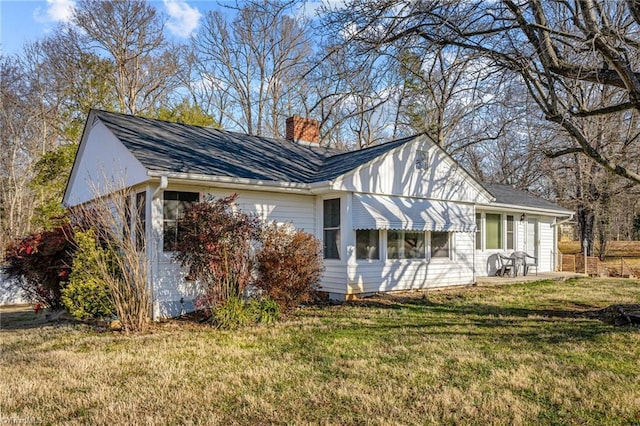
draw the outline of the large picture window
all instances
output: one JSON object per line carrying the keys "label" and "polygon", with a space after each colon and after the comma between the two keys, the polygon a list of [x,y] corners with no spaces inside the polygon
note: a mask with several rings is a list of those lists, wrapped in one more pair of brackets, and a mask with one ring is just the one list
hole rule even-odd
{"label": "large picture window", "polygon": [[356,258],[359,259],[375,260],[379,259],[379,230],[356,230]]}
{"label": "large picture window", "polygon": [[485,216],[486,228],[486,249],[502,249],[502,219],[500,214],[493,214],[487,213]]}
{"label": "large picture window", "polygon": [[450,240],[450,233],[446,232],[431,232],[431,258],[449,258],[451,245]]}
{"label": "large picture window", "polygon": [[323,224],[324,256],[325,259],[340,259],[340,198],[328,199],[323,201]]}
{"label": "large picture window", "polygon": [[163,201],[163,251],[174,251],[177,243],[181,240],[180,222],[187,207],[199,200],[199,194],[192,192],[165,191]]}
{"label": "large picture window", "polygon": [[389,231],[387,235],[387,250],[389,259],[423,259],[426,257],[425,244],[425,232],[407,231]]}

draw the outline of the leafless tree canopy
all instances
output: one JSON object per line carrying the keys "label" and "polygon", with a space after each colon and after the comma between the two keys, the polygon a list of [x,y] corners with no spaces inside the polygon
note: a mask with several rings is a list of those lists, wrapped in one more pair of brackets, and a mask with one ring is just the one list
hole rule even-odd
{"label": "leafless tree canopy", "polygon": [[[637,1],[602,1],[588,0],[543,2],[539,0],[522,1],[504,0],[496,2],[476,1],[411,1],[389,0],[380,2],[353,0],[345,8],[328,12],[328,23],[346,34],[345,43],[359,45],[362,52],[418,45],[452,46],[483,55],[486,67],[518,74],[545,118],[561,127],[571,140],[551,154],[556,155],[579,151],[612,172],[639,184],[637,126],[635,117],[640,110],[640,24],[638,20],[640,5]],[[633,145],[633,155],[615,156],[600,151],[584,130],[589,117],[622,114],[630,131],[622,145]],[[594,91],[607,91],[606,102],[599,96],[591,96]]]}
{"label": "leafless tree canopy", "polygon": [[306,29],[306,19],[292,16],[292,2],[275,1],[251,2],[235,10],[235,18],[230,22],[222,12],[209,12],[198,36],[193,39],[197,75],[200,92],[209,100],[208,107],[214,110],[214,116],[219,116],[222,124],[229,123],[250,134],[270,136],[282,136],[286,117],[300,112],[304,91],[304,76],[310,66],[311,50],[311,35]]}
{"label": "leafless tree canopy", "polygon": [[114,73],[109,76],[116,94],[121,111],[132,114],[143,113],[154,107],[158,107],[177,86],[179,80],[176,75],[180,72],[180,61],[175,48],[169,45],[163,33],[164,21],[153,6],[142,0],[104,1],[83,0],[79,2],[73,16],[73,22],[86,33],[86,40],[92,48],[107,54],[114,62]]}
{"label": "leafless tree canopy", "polygon": [[79,140],[89,107],[168,119],[174,116],[176,104],[209,125],[211,118],[223,128],[267,136],[283,137],[285,117],[297,114],[320,120],[321,144],[355,150],[416,133],[426,133],[466,168],[483,180],[510,184],[559,201],[578,212],[580,239],[627,238],[635,233],[632,223],[640,208],[640,25],[639,0],[347,0],[312,17],[301,12],[299,0],[225,2],[203,18],[187,46],[168,42],[164,32],[166,19],[157,3],[140,0],[103,1],[79,0],[71,21],[28,45],[18,54],[0,57],[0,247],[46,223],[38,218],[54,210],[68,167],[63,163]]}

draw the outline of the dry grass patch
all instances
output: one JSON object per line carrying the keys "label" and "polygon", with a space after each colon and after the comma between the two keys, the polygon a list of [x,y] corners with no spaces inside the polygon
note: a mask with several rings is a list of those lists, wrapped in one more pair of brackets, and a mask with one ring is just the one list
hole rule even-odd
{"label": "dry grass patch", "polygon": [[158,325],[150,334],[128,337],[79,325],[51,325],[2,331],[0,410],[2,420],[35,419],[46,424],[452,424],[640,424],[640,333],[637,329],[613,326],[599,320],[596,313],[609,305],[640,303],[640,281],[592,279],[557,283],[547,282],[441,291],[387,296],[343,305],[300,309],[287,321],[268,327],[256,327],[232,332],[174,322]]}

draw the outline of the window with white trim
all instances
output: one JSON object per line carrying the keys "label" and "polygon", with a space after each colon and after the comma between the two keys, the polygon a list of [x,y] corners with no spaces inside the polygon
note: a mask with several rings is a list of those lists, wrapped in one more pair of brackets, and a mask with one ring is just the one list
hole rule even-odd
{"label": "window with white trim", "polygon": [[513,215],[506,215],[506,249],[513,250],[515,246],[515,223]]}
{"label": "window with white trim", "polygon": [[324,259],[340,259],[340,201],[339,197],[334,199],[328,199],[323,201],[323,230],[324,252]]}
{"label": "window with white trim", "polygon": [[177,244],[181,240],[181,235],[180,223],[186,209],[194,203],[199,201],[199,193],[174,191],[164,191],[163,200],[163,249],[165,252],[170,251],[174,251]]}
{"label": "window with white trim", "polygon": [[387,236],[387,259],[426,259],[425,232],[421,231],[388,231]]}
{"label": "window with white trim", "polygon": [[379,230],[356,230],[356,259],[377,260],[379,259]]}
{"label": "window with white trim", "polygon": [[451,233],[447,232],[439,232],[435,231],[430,233],[430,238],[431,258],[451,258]]}

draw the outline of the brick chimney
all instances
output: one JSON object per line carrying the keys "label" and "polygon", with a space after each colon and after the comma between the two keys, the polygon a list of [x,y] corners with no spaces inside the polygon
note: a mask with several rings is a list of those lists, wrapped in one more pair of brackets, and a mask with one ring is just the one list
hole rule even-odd
{"label": "brick chimney", "polygon": [[286,139],[296,142],[310,143],[319,144],[320,138],[319,127],[319,122],[315,120],[294,115],[286,119]]}

